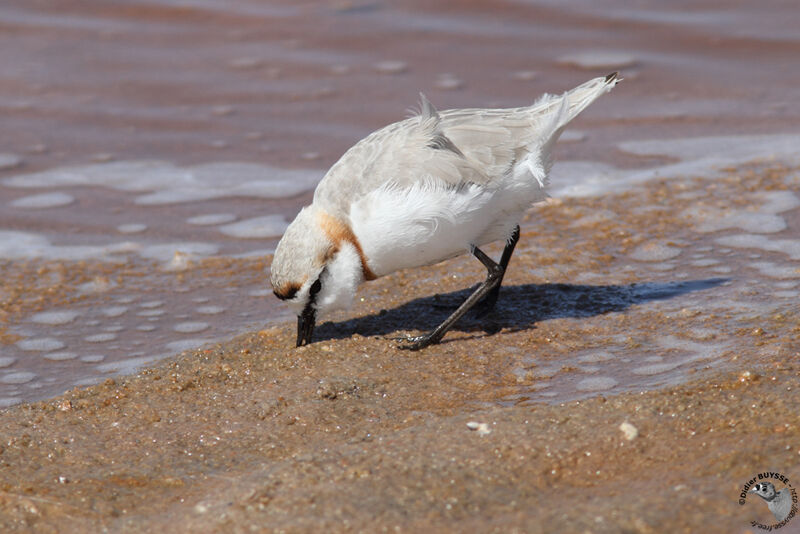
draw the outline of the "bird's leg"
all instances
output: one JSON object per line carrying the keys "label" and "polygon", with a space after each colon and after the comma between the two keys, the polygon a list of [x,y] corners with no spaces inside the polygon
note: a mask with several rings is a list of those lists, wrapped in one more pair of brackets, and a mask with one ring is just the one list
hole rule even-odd
{"label": "bird's leg", "polygon": [[503,278],[516,245],[520,237],[520,227],[517,225],[514,229],[513,233],[507,242],[503,251],[499,265],[502,270],[500,277],[500,281],[495,288],[490,291],[484,299],[477,304],[476,308],[478,317],[483,317],[489,314],[493,309],[497,301]]}
{"label": "bird's leg", "polygon": [[487,269],[487,277],[479,286],[451,315],[432,331],[424,335],[406,338],[408,345],[400,345],[399,348],[409,350],[419,350],[432,344],[438,343],[445,334],[454,324],[460,318],[479,301],[496,288],[498,288],[503,276],[503,268],[489,257],[477,247],[471,246],[471,252]]}

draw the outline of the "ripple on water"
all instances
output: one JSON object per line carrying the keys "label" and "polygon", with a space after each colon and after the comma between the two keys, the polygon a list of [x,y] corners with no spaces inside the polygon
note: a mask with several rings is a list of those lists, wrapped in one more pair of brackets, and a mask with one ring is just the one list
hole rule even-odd
{"label": "ripple on water", "polygon": [[618,383],[618,381],[611,377],[603,376],[599,376],[595,377],[588,377],[581,380],[577,383],[576,388],[577,390],[586,392],[599,391],[606,391],[615,387]]}
{"label": "ripple on water", "polygon": [[209,328],[209,324],[204,322],[182,322],[184,323],[179,323],[173,326],[173,330],[180,333],[194,333],[203,331]]}
{"label": "ripple on water", "polygon": [[14,364],[17,360],[16,358],[10,357],[0,357],[0,368],[3,368],[8,367]]}
{"label": "ripple on water", "polygon": [[71,204],[76,200],[73,196],[62,192],[52,192],[22,197],[13,201],[11,205],[18,208],[31,209],[40,209],[64,206]]}
{"label": "ripple on water", "polygon": [[126,234],[132,234],[144,232],[148,228],[146,224],[134,223],[129,223],[117,226],[117,230],[121,233]]}
{"label": "ripple on water", "polygon": [[53,338],[28,338],[30,339],[19,340],[16,344],[19,348],[25,351],[29,351],[48,352],[58,350],[64,348],[66,345],[62,342]]}
{"label": "ripple on water", "polygon": [[288,224],[282,215],[268,215],[249,219],[219,227],[219,231],[226,235],[233,237],[247,239],[256,239],[282,236],[288,226]]}
{"label": "ripple on water", "polygon": [[219,214],[210,214],[192,217],[186,220],[188,224],[200,226],[206,226],[230,223],[237,219],[237,215],[226,213],[221,213]]}
{"label": "ripple on water", "polygon": [[20,371],[22,372],[14,372],[6,374],[0,377],[0,382],[6,384],[25,384],[31,382],[37,377],[36,373]]}
{"label": "ripple on water", "polygon": [[93,343],[101,343],[116,340],[118,336],[114,333],[109,332],[107,333],[101,333],[89,335],[84,337],[83,339],[88,342]]}
{"label": "ripple on water", "polygon": [[79,312],[71,310],[54,310],[52,311],[37,313],[30,317],[30,321],[38,324],[55,325],[59,325],[68,324],[81,314]]}
{"label": "ripple on water", "polygon": [[72,352],[53,352],[44,355],[43,357],[48,360],[55,361],[62,361],[71,360],[77,358],[77,354]]}
{"label": "ripple on water", "polygon": [[681,249],[662,243],[654,242],[641,245],[634,250],[630,255],[635,260],[647,262],[653,262],[662,261],[677,257],[681,254]]}

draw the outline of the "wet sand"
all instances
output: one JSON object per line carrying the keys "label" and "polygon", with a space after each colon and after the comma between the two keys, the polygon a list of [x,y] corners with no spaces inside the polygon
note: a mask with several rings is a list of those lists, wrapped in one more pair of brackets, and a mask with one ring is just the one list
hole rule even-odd
{"label": "wet sand", "polygon": [[[290,323],[247,334],[214,347],[186,353],[129,377],[118,377],[50,400],[12,407],[0,415],[0,523],[4,531],[138,531],[164,529],[177,532],[450,530],[550,532],[747,532],[752,519],[770,523],[769,511],[759,502],[738,505],[740,486],[761,471],[785,471],[790,478],[800,458],[798,343],[800,318],[794,299],[776,307],[771,315],[741,316],[736,307],[714,308],[713,302],[730,298],[775,299],[750,289],[738,269],[719,280],[686,266],[683,286],[657,285],[658,277],[674,281],[671,271],[601,251],[633,249],[667,236],[675,248],[707,250],[702,239],[682,240],[694,227],[677,209],[683,193],[708,186],[705,180],[688,179],[658,183],[597,202],[570,198],[534,208],[535,219],[527,223],[498,307],[489,320],[466,319],[438,345],[415,354],[398,350],[390,337],[434,325],[464,293],[465,282],[482,276],[474,261],[461,257],[438,266],[395,274],[365,285],[351,317],[321,324],[312,345],[293,349],[294,325]],[[573,354],[593,354],[621,344],[634,358],[624,366],[638,369],[653,351],[647,340],[673,339],[673,349],[657,348],[663,367],[651,371],[661,387],[641,388],[646,370],[622,393],[583,390],[584,399],[550,402],[538,395],[566,376],[571,384],[616,363],[613,356],[595,359],[592,370],[566,364]],[[761,191],[783,191],[794,170],[767,166],[733,170],[716,184],[727,199],[746,184]],[[566,265],[568,279],[582,272],[608,273],[603,283],[530,283],[528,268],[547,264],[545,251],[558,258],[562,250],[579,250]],[[582,231],[559,235],[540,231],[602,208],[620,213],[613,222],[582,223]],[[688,357],[700,342],[712,347],[722,337],[725,346],[711,358]],[[669,384],[670,361],[689,373],[689,383]],[[663,199],[664,211],[639,213],[624,206],[651,205],[654,197]],[[744,265],[732,249],[721,249],[733,267]],[[576,390],[565,385],[553,398],[568,398]],[[626,422],[636,428],[632,438],[619,427]],[[651,236],[632,232],[644,227]]]}

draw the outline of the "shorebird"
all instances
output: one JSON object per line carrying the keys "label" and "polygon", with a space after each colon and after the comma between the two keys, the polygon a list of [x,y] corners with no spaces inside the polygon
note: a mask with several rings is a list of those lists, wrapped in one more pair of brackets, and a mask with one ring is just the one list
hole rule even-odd
{"label": "shorebird", "polygon": [[[401,269],[433,264],[469,252],[488,269],[486,280],[440,325],[424,335],[406,338],[400,348],[417,350],[438,342],[460,317],[480,301],[484,312],[494,307],[507,266],[519,237],[519,224],[524,213],[532,204],[546,199],[552,147],[568,123],[591,103],[619,83],[618,72],[589,81],[561,95],[544,95],[529,107],[506,109],[455,109],[438,112],[422,93],[419,114],[376,131],[354,145],[332,166],[316,188],[311,205],[302,209],[280,240],[271,265],[271,281],[274,293],[297,313],[297,346],[310,343],[318,313],[350,306],[358,285]],[[506,242],[500,261],[496,263],[478,247],[500,239]]]}
{"label": "shorebird", "polygon": [[774,485],[770,482],[762,482],[756,484],[750,489],[750,493],[754,493],[764,499],[769,509],[773,514],[777,521],[780,522],[787,518],[792,509],[792,499],[790,489],[786,487],[776,493]]}

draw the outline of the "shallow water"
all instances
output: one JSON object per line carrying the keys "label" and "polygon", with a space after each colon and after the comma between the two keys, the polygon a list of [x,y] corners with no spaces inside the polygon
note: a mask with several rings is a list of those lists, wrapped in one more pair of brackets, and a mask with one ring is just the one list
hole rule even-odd
{"label": "shallow water", "polygon": [[[0,82],[0,270],[0,406],[45,397],[210,341],[290,318],[272,295],[265,272],[278,237],[327,169],[345,149],[372,130],[405,116],[421,90],[439,107],[522,106],[544,91],[557,92],[618,68],[626,80],[578,119],[559,147],[552,180],[555,199],[619,198],[614,207],[590,210],[561,230],[585,236],[618,217],[614,208],[635,211],[648,226],[641,234],[658,227],[662,201],[655,197],[633,206],[625,204],[626,193],[665,180],[700,179],[680,192],[679,213],[693,228],[679,239],[667,235],[635,246],[620,264],[620,282],[648,281],[667,291],[677,283],[722,279],[711,300],[703,290],[663,299],[645,299],[647,311],[666,315],[718,309],[714,323],[690,332],[643,335],[636,345],[604,336],[597,350],[519,356],[517,375],[543,378],[510,400],[564,400],[677,383],[731,355],[728,332],[794,308],[800,282],[800,173],[789,169],[777,190],[751,191],[744,171],[741,182],[715,193],[716,181],[753,162],[795,169],[800,163],[796,79],[800,37],[789,22],[799,15],[793,3],[772,2],[768,10],[706,2],[647,9],[612,1],[590,10],[558,1],[421,5],[378,2],[288,3],[273,5],[237,0],[220,9],[214,2],[154,2],[146,4],[59,3],[58,7],[0,6],[0,58],[5,66]],[[582,264],[578,255],[526,272],[531,282],[596,284],[610,276]],[[580,307],[567,297],[561,305],[573,310]],[[554,231],[533,220],[527,228]]]}

